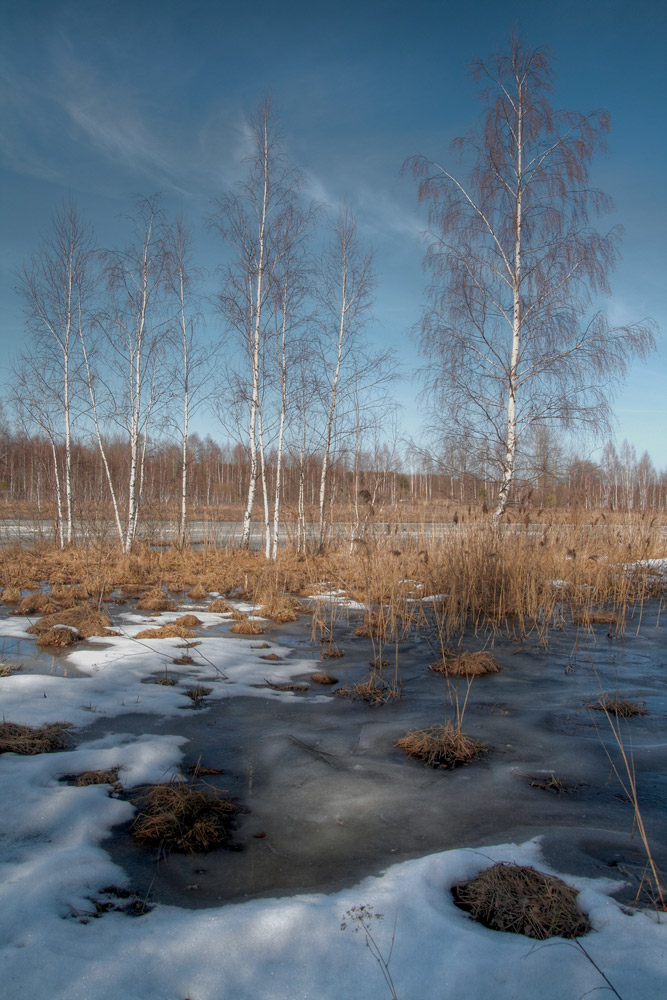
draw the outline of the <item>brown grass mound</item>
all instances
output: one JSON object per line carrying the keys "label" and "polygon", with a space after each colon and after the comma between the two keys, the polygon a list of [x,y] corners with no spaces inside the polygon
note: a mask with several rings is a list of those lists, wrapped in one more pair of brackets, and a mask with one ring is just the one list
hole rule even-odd
{"label": "brown grass mound", "polygon": [[572,620],[573,624],[588,626],[589,625],[616,625],[621,623],[623,617],[621,612],[605,609],[585,609],[578,612],[572,612]]}
{"label": "brown grass mound", "polygon": [[9,586],[3,589],[1,599],[5,604],[17,604],[21,601],[20,591],[18,588]]}
{"label": "brown grass mound", "polygon": [[76,629],[62,625],[57,625],[39,633],[37,638],[36,645],[42,647],[67,647],[81,641],[82,637]]}
{"label": "brown grass mound", "polygon": [[579,907],[577,900],[578,893],[559,878],[539,872],[530,867],[499,862],[470,881],[458,883],[452,891],[456,905],[470,913],[473,918],[489,928],[505,932],[520,933],[539,940],[555,937],[574,938],[585,935],[591,930],[590,923]]}
{"label": "brown grass mound", "polygon": [[228,601],[223,598],[216,598],[211,600],[208,606],[207,611],[214,613],[229,613],[235,610],[233,607]]}
{"label": "brown grass mound", "polygon": [[231,628],[230,631],[236,634],[258,635],[265,633],[265,627],[258,623],[249,619],[245,619],[236,622]]}
{"label": "brown grass mound", "polygon": [[371,675],[366,681],[347,687],[343,687],[336,690],[337,695],[355,700],[362,700],[374,705],[382,705],[401,697],[400,691],[393,685],[376,675]]}
{"label": "brown grass mound", "polygon": [[193,630],[182,625],[173,623],[159,627],[140,631],[134,638],[139,639],[185,638],[193,638],[196,634]]}
{"label": "brown grass mound", "polygon": [[206,599],[208,591],[206,589],[200,582],[190,592],[189,590],[188,596],[193,600],[200,601]]}
{"label": "brown grass mound", "polygon": [[237,807],[213,790],[198,790],[191,785],[173,782],[169,784],[153,786],[145,797],[146,806],[133,822],[133,837],[136,843],[143,845],[156,845],[163,850],[173,850],[185,853],[197,853],[209,851],[223,844],[228,838],[231,817],[238,811]]}
{"label": "brown grass mound", "polygon": [[409,756],[422,761],[430,767],[451,769],[464,765],[484,755],[490,748],[485,744],[465,735],[449,723],[424,730],[411,731],[393,744],[398,748],[403,749]]}
{"label": "brown grass mound", "polygon": [[56,584],[50,588],[50,594],[58,603],[62,608],[72,608],[88,600],[91,596],[87,588],[81,584],[77,584],[69,587],[62,584]]}
{"label": "brown grass mound", "polygon": [[46,616],[29,627],[27,631],[32,634],[38,634],[56,626],[68,626],[77,630],[82,638],[87,638],[94,636],[103,636],[111,634],[108,629],[111,625],[111,619],[105,614],[95,609],[89,604],[84,604]]}
{"label": "brown grass mound", "polygon": [[23,615],[42,614],[51,614],[59,610],[60,605],[48,594],[38,592],[27,596],[21,600],[18,609],[18,613]]}
{"label": "brown grass mound", "polygon": [[332,685],[338,683],[338,678],[330,674],[322,672],[317,672],[309,676],[314,683],[322,685]]}
{"label": "brown grass mound", "polygon": [[617,695],[613,696],[604,694],[596,701],[588,702],[585,707],[591,709],[608,713],[617,717],[629,718],[647,714],[644,704]]}
{"label": "brown grass mound", "polygon": [[189,628],[193,628],[202,624],[201,620],[196,615],[190,614],[186,614],[181,616],[171,623],[173,625],[181,626]]}
{"label": "brown grass mound", "polygon": [[501,671],[502,667],[489,651],[466,652],[456,653],[458,652],[446,652],[443,659],[429,665],[432,671],[442,675],[467,676],[481,676]]}
{"label": "brown grass mound", "polygon": [[79,787],[94,785],[108,784],[115,787],[119,785],[119,767],[115,767],[108,770],[91,770],[76,774],[71,774],[65,775],[63,779],[67,784]]}
{"label": "brown grass mound", "polygon": [[67,722],[61,722],[46,724],[40,727],[32,727],[3,721],[0,725],[0,753],[11,752],[23,755],[33,755],[41,753],[57,752],[70,748],[71,742],[68,730],[72,728],[72,724]]}
{"label": "brown grass mound", "polygon": [[258,613],[262,616],[270,619],[276,622],[281,623],[296,621],[298,617],[297,611],[302,609],[299,601],[285,594],[276,594],[269,600],[261,605]]}
{"label": "brown grass mound", "polygon": [[204,698],[211,694],[213,689],[209,687],[199,685],[193,688],[187,690],[183,693],[194,702],[197,703],[201,702]]}
{"label": "brown grass mound", "polygon": [[342,650],[332,642],[327,642],[322,647],[320,654],[320,659],[337,658],[341,658],[345,655],[343,650]]}
{"label": "brown grass mound", "polygon": [[370,613],[365,616],[362,623],[354,630],[354,636],[366,637],[383,638],[387,629],[387,622],[380,616],[375,613]]}
{"label": "brown grass mound", "polygon": [[169,599],[162,590],[154,589],[143,593],[137,604],[138,609],[152,612],[159,611],[173,611],[177,609],[176,603]]}

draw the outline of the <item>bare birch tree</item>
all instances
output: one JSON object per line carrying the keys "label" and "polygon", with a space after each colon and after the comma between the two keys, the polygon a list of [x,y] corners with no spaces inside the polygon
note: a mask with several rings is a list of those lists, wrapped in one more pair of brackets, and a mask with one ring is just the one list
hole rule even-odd
{"label": "bare birch tree", "polygon": [[319,302],[320,348],[320,361],[325,398],[325,421],[323,435],[319,498],[319,547],[323,547],[326,530],[326,494],[335,417],[342,397],[346,396],[364,380],[361,369],[369,367],[362,361],[363,350],[359,337],[370,307],[375,283],[372,252],[363,250],[357,234],[356,220],[348,204],[342,203],[333,228],[333,235],[323,258],[317,294]]}
{"label": "bare birch tree", "polygon": [[508,50],[473,66],[473,76],[482,83],[481,98],[485,108],[478,126],[465,138],[456,140],[453,147],[467,157],[468,180],[461,179],[449,166],[418,155],[406,163],[420,183],[419,200],[430,206],[425,267],[431,276],[430,303],[421,324],[420,345],[431,361],[427,381],[439,406],[446,404],[449,420],[466,425],[481,445],[491,436],[501,480],[495,513],[498,518],[505,512],[515,472],[517,449],[524,433],[535,421],[571,427],[585,423],[597,431],[608,425],[610,392],[634,355],[643,356],[655,346],[650,321],[612,327],[604,312],[594,309],[599,295],[609,295],[608,278],[618,258],[620,231],[597,232],[592,220],[612,207],[609,198],[589,185],[589,166],[595,153],[605,149],[610,117],[600,109],[587,114],[554,110],[548,98],[552,89],[551,55],[545,49],[530,49],[514,36]]}
{"label": "bare birch tree", "polygon": [[269,509],[266,477],[265,416],[261,406],[264,397],[267,347],[271,342],[275,313],[272,297],[275,293],[273,278],[277,263],[284,249],[281,216],[293,204],[299,176],[287,166],[282,152],[280,131],[271,100],[267,95],[249,122],[250,148],[246,161],[248,169],[246,178],[235,191],[217,200],[209,223],[232,251],[232,258],[222,269],[222,289],[218,299],[219,309],[229,330],[233,331],[240,337],[243,372],[231,371],[235,392],[240,390],[248,415],[247,437],[250,454],[250,473],[241,540],[242,547],[249,547],[250,529],[258,482],[261,476],[264,503],[265,545],[269,545]]}
{"label": "bare birch tree", "polygon": [[[92,232],[82,220],[74,203],[68,200],[54,214],[50,228],[36,253],[23,268],[19,277],[19,290],[25,306],[26,323],[31,336],[31,343],[20,367],[18,378],[24,392],[23,407],[31,406],[36,421],[48,435],[52,445],[59,508],[58,517],[61,544],[71,543],[73,535],[72,439],[73,397],[80,358],[78,345],[91,295],[90,271],[94,252]],[[58,468],[56,442],[62,440],[64,452],[62,487]]]}

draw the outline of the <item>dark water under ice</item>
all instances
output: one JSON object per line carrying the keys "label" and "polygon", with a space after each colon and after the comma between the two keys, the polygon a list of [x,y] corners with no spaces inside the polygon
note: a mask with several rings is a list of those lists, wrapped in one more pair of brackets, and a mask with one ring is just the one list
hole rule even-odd
{"label": "dark water under ice", "polygon": [[[501,673],[473,680],[462,729],[494,747],[484,759],[453,771],[433,770],[409,759],[392,744],[410,729],[431,726],[453,717],[446,681],[427,668],[436,656],[422,638],[399,644],[398,662],[403,698],[380,708],[330,695],[324,702],[310,699],[329,690],[315,686],[289,700],[237,697],[215,702],[208,708],[161,720],[151,716],[122,717],[122,731],[186,734],[184,767],[196,763],[225,769],[223,775],[205,780],[227,791],[242,808],[233,838],[234,847],[196,856],[171,855],[162,858],[133,844],[128,828],[119,828],[104,846],[139,890],[149,886],[152,900],[187,907],[207,907],[226,901],[310,891],[333,891],[403,860],[446,849],[516,841],[542,835],[546,862],[565,873],[595,877],[602,875],[636,884],[645,865],[641,842],[633,833],[633,811],[612,768],[621,761],[605,714],[585,709],[585,701],[616,691],[645,705],[647,715],[620,721],[620,730],[634,761],[642,814],[659,865],[667,871],[667,660],[664,628],[657,603],[629,622],[624,636],[609,639],[607,626],[553,633],[546,651],[534,642],[496,636],[493,652],[504,668]],[[345,658],[318,662],[318,648],[309,645],[310,623],[304,621],[272,628],[269,634],[297,659],[313,656],[312,668],[334,672],[344,684],[365,679],[372,652],[370,640],[353,636],[354,621],[339,626],[336,636]],[[553,772],[567,788],[558,793],[540,787]],[[109,730],[108,719],[86,730],[91,739]],[[387,647],[388,675],[393,675],[394,648]],[[464,648],[480,648],[480,640],[470,636]],[[459,682],[459,698],[463,700],[466,684]]]}

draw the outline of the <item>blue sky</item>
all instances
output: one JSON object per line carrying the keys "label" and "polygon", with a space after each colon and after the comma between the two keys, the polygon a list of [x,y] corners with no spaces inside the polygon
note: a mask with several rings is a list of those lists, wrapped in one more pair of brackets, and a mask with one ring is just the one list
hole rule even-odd
{"label": "blue sky", "polygon": [[[346,195],[356,211],[362,236],[374,246],[379,279],[372,335],[384,345],[395,347],[406,371],[419,363],[407,331],[419,318],[425,287],[418,234],[426,226],[413,183],[399,172],[405,157],[419,153],[438,159],[447,158],[449,141],[470,129],[480,110],[468,69],[471,62],[503,47],[514,26],[531,45],[551,47],[558,61],[554,105],[581,112],[604,106],[613,118],[608,156],[595,160],[592,181],[613,197],[616,208],[608,223],[624,225],[623,260],[612,279],[611,315],[620,322],[651,316],[658,324],[659,352],[646,364],[637,364],[616,403],[618,444],[626,436],[640,453],[647,448],[658,468],[667,468],[667,197],[667,136],[664,96],[667,92],[667,8],[656,0],[471,1],[466,5],[445,0],[374,0],[322,6],[312,2],[201,0],[2,0],[0,7],[0,379],[7,379],[13,354],[23,335],[20,305],[14,293],[14,272],[36,247],[53,210],[69,193],[95,226],[99,241],[109,247],[122,237],[120,216],[130,210],[132,195],[163,191],[169,211],[182,211],[196,228],[202,264],[214,269],[221,250],[202,224],[211,201],[241,175],[245,119],[269,88],[280,114],[287,154],[306,174],[310,194],[333,205]],[[400,393],[412,432],[416,427],[418,388],[408,381]],[[217,335],[213,318],[207,335]]]}

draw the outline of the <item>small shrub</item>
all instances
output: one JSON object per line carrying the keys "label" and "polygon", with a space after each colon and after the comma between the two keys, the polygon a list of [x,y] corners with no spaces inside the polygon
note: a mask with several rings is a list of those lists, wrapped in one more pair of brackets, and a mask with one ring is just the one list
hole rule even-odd
{"label": "small shrub", "polygon": [[558,936],[570,939],[584,935],[590,931],[590,923],[579,907],[577,900],[578,893],[559,878],[539,872],[530,867],[499,862],[470,881],[458,883],[452,890],[455,903],[488,928],[505,932],[520,933],[539,940]]}
{"label": "small shrub", "polygon": [[488,752],[490,748],[485,744],[464,734],[458,729],[448,723],[423,730],[416,730],[408,733],[394,744],[398,748],[404,750],[410,757],[423,761],[427,766],[450,769],[467,764]]}

